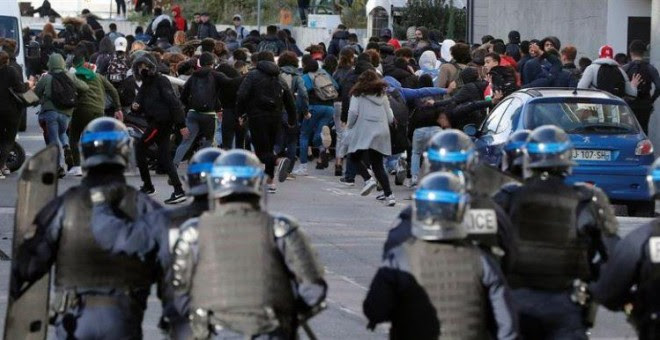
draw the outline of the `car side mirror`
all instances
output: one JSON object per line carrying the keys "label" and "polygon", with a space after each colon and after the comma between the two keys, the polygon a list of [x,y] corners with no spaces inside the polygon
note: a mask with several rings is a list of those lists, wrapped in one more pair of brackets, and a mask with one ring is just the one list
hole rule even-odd
{"label": "car side mirror", "polygon": [[468,124],[463,127],[463,132],[469,136],[472,137],[476,137],[477,133],[477,128],[475,124]]}

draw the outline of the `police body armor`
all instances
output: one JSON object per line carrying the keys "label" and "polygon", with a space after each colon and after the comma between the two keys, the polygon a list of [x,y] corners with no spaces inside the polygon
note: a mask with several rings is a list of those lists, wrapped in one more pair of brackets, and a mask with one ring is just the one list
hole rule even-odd
{"label": "police body armor", "polygon": [[441,327],[441,339],[489,339],[487,328],[487,306],[486,293],[482,285],[483,267],[478,247],[429,242],[416,239],[411,239],[403,245],[409,261],[411,274],[415,277],[418,284],[423,287],[436,311]]}
{"label": "police body armor", "polygon": [[289,332],[295,316],[293,292],[289,276],[281,255],[278,251],[273,230],[273,219],[269,214],[238,203],[230,203],[219,207],[212,212],[202,214],[198,223],[199,243],[199,258],[193,276],[191,286],[191,313],[208,314],[209,324],[221,326],[248,336],[268,333],[279,328]]}
{"label": "police body armor", "polygon": [[644,340],[653,339],[660,339],[660,291],[657,290],[660,285],[660,221],[657,220],[653,222],[653,230],[648,241],[644,260],[640,267],[640,275],[637,289],[633,303],[632,320],[635,325],[640,339]]}
{"label": "police body armor", "polygon": [[[138,257],[123,255],[114,255],[98,245],[92,231],[91,224],[92,205],[89,189],[81,186],[67,193],[63,203],[64,213],[64,219],[58,247],[56,265],[55,284],[58,290],[85,289],[116,289],[128,292],[134,289],[141,288],[148,289],[155,279],[155,268],[142,261]],[[137,194],[134,189],[127,187],[126,201],[135,202]]]}
{"label": "police body armor", "polygon": [[507,279],[512,288],[528,288],[546,290],[562,290],[571,287],[573,281],[578,278],[588,282],[590,274],[587,242],[578,235],[577,222],[577,207],[580,201],[580,197],[574,188],[564,183],[563,179],[552,177],[546,180],[539,178],[532,179],[514,194],[511,204],[512,241],[515,252],[508,260]]}
{"label": "police body armor", "polygon": [[490,197],[475,194],[470,204],[470,208],[467,213],[466,223],[471,223],[467,227],[468,235],[468,239],[474,242],[488,252],[500,258],[505,254],[501,244],[499,234],[503,226],[500,225],[498,210],[499,209]]}

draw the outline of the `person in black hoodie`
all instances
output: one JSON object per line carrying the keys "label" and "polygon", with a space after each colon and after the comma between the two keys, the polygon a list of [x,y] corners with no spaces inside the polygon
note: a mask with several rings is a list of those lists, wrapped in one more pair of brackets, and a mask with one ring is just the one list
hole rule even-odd
{"label": "person in black hoodie", "polygon": [[392,67],[384,67],[384,76],[391,76],[400,82],[402,87],[407,88],[419,88],[419,82],[418,77],[414,74],[412,69],[404,57],[399,57],[394,60]]}
{"label": "person in black hoodie", "polygon": [[371,63],[371,58],[369,54],[363,53],[358,56],[357,61],[355,67],[351,72],[346,75],[340,85],[340,95],[342,102],[341,115],[340,119],[343,124],[346,124],[348,119],[348,111],[350,104],[350,99],[351,97],[350,92],[353,87],[357,82],[358,77],[365,71],[370,69],[374,69]]}
{"label": "person in black hoodie", "polygon": [[157,62],[151,54],[144,54],[133,61],[133,74],[141,79],[142,83],[132,106],[132,110],[143,114],[150,125],[136,145],[136,159],[143,185],[139,190],[147,194],[154,194],[155,190],[151,180],[146,154],[149,146],[155,143],[158,148],[158,160],[160,167],[166,171],[174,191],[170,198],[165,200],[165,204],[175,204],[185,201],[185,195],[175,167],[172,161],[170,149],[170,137],[173,132],[173,124],[185,139],[189,133],[185,125],[183,108],[175,93],[168,79],[157,72]]}
{"label": "person in black hoodie", "polygon": [[340,52],[342,48],[348,45],[348,41],[349,33],[346,26],[342,24],[339,24],[336,30],[333,34],[331,41],[328,47],[328,54],[338,57]]}
{"label": "person in black hoodie", "polygon": [[[265,171],[268,176],[267,182],[269,193],[276,193],[276,188],[274,183],[276,159],[274,148],[281,125],[282,113],[285,109],[288,116],[288,125],[293,128],[297,122],[297,116],[294,97],[289,88],[279,76],[280,70],[274,61],[274,55],[270,52],[260,52],[257,56],[257,67],[249,72],[241,84],[237,94],[236,112],[240,114],[246,113],[249,120],[249,128],[255,152],[261,162],[265,164]],[[287,179],[290,162],[287,158],[282,158],[278,166],[278,180],[282,182]]]}

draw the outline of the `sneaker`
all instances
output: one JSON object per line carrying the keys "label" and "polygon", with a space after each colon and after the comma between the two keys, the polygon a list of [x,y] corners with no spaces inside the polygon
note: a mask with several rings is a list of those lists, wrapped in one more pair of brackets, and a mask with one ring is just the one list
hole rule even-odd
{"label": "sneaker", "polygon": [[294,175],[295,174],[289,173],[287,177],[287,180],[295,180],[296,178],[296,176]]}
{"label": "sneaker", "polygon": [[156,192],[154,187],[152,186],[143,186],[141,187],[140,188],[140,192],[141,192],[148,195],[154,195]]}
{"label": "sneaker", "polygon": [[376,180],[372,177],[366,182],[365,183],[361,191],[361,196],[367,196],[375,189],[377,185]]}
{"label": "sneaker", "polygon": [[175,191],[176,192],[173,192],[170,198],[165,200],[164,203],[167,204],[177,204],[186,201],[186,196],[184,192],[183,191],[179,192]]}
{"label": "sneaker", "polygon": [[336,164],[335,167],[334,175],[337,176],[342,176],[343,174],[343,169],[341,165]]}
{"label": "sneaker", "polygon": [[300,164],[292,173],[296,176],[306,176],[310,175],[308,173],[307,164]]}
{"label": "sneaker", "polygon": [[353,180],[349,180],[343,177],[338,180],[343,184],[347,186],[355,186],[355,181]]}
{"label": "sneaker", "polygon": [[268,186],[268,193],[273,194],[275,194],[277,191],[277,186],[276,188],[275,184],[271,184],[269,185]]}
{"label": "sneaker", "polygon": [[277,170],[276,168],[277,173],[277,177],[279,182],[283,182],[287,179],[289,172],[291,160],[287,158],[282,158],[278,165]]}
{"label": "sneaker", "polygon": [[83,175],[82,170],[80,166],[74,166],[69,170],[68,175],[76,176],[79,177]]}
{"label": "sneaker", "polygon": [[386,206],[387,206],[391,207],[396,205],[396,201],[394,196],[395,195],[391,194],[390,195],[384,198],[384,199]]}
{"label": "sneaker", "polygon": [[383,201],[388,197],[384,194],[381,194],[377,196],[376,199],[376,200]]}
{"label": "sneaker", "polygon": [[414,178],[409,178],[405,179],[404,183],[404,187],[405,186],[409,188],[412,188],[416,186],[417,186],[417,178],[413,177]]}
{"label": "sneaker", "polygon": [[11,173],[11,171],[5,166],[2,170],[2,174],[6,176],[10,175]]}
{"label": "sneaker", "polygon": [[6,179],[6,176],[0,172],[0,180]]}
{"label": "sneaker", "polygon": [[327,149],[328,148],[331,146],[332,142],[331,132],[329,127],[328,126],[324,126],[322,127],[321,138],[323,147]]}

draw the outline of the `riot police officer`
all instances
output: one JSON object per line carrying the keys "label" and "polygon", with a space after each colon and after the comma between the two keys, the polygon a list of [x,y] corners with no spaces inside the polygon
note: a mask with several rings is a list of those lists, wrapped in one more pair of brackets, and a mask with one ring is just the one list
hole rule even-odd
{"label": "riot police officer", "polygon": [[[441,131],[435,134],[430,141],[424,154],[424,164],[421,170],[424,175],[440,171],[453,172],[465,181],[466,186],[471,195],[472,202],[466,217],[466,226],[469,239],[479,244],[489,251],[499,257],[503,256],[508,247],[509,240],[506,232],[510,225],[510,221],[507,215],[492,199],[487,190],[482,190],[474,184],[475,177],[474,172],[478,165],[478,155],[473,142],[466,134],[459,130],[452,129]],[[383,257],[391,249],[411,236],[411,219],[412,207],[407,207],[399,215],[396,226],[389,231],[384,247]],[[497,176],[497,172],[492,170],[492,175]]]}
{"label": "riot police officer", "polygon": [[402,243],[389,250],[383,265],[375,275],[363,306],[365,315],[369,321],[368,328],[373,330],[376,325],[383,322],[391,322],[390,339],[486,339],[490,338],[505,339],[518,339],[517,322],[504,277],[496,261],[488,254],[466,240],[465,216],[470,204],[470,195],[466,193],[463,180],[456,175],[448,172],[436,172],[423,178],[414,194],[412,209],[412,235]]}
{"label": "riot police officer", "polygon": [[79,339],[110,338],[137,339],[142,337],[141,325],[150,287],[156,280],[157,263],[155,258],[138,247],[130,239],[150,238],[150,235],[132,235],[127,229],[111,229],[92,223],[93,205],[107,201],[113,208],[114,214],[129,220],[135,220],[140,216],[159,207],[153,200],[126,184],[123,173],[128,163],[131,150],[131,139],[125,126],[113,118],[99,118],[92,121],[84,130],[81,137],[82,166],[85,170],[85,176],[80,185],[71,188],[44,207],[35,218],[36,232],[18,248],[15,260],[12,264],[12,297],[19,297],[24,286],[36,281],[50,271],[51,266],[55,264],[55,300],[53,304],[57,339]]}
{"label": "riot police officer", "polygon": [[[614,311],[624,310],[637,331],[639,339],[643,340],[660,339],[660,222],[656,219],[638,228],[630,233],[617,244],[608,262],[602,270],[598,281],[590,285],[590,291],[595,301]],[[651,195],[655,200],[660,199],[660,160],[656,160],[651,167],[648,177],[648,182]]]}
{"label": "riot police officer", "polygon": [[145,253],[152,250],[158,253],[158,257],[162,270],[158,293],[162,303],[163,311],[159,326],[174,339],[186,339],[190,334],[187,316],[178,314],[174,300],[174,291],[171,285],[172,277],[171,267],[172,257],[170,250],[179,233],[179,227],[188,219],[197,217],[209,209],[208,190],[207,180],[215,160],[221,153],[221,149],[208,147],[197,151],[191,158],[187,169],[186,180],[188,187],[187,195],[193,198],[192,203],[172,209],[161,208],[144,215],[135,221],[127,220],[113,213],[113,207],[108,204],[98,204],[94,206],[93,223],[109,229],[129,228],[136,234],[143,232],[147,234],[162,231],[162,235],[157,238],[157,242],[146,243],[140,246]]}
{"label": "riot police officer", "polygon": [[501,171],[522,180],[523,176],[523,153],[524,145],[531,132],[532,131],[524,129],[526,130],[519,130],[510,135],[502,149]]}
{"label": "riot police officer", "polygon": [[516,254],[506,261],[504,268],[519,314],[521,332],[524,338],[535,339],[587,339],[586,330],[591,321],[586,316],[588,308],[571,301],[573,282],[577,279],[588,282],[596,278],[600,265],[609,258],[609,250],[616,243],[618,225],[605,194],[598,188],[582,184],[570,185],[565,180],[575,162],[571,161],[573,147],[567,134],[558,127],[547,125],[536,128],[527,139],[524,149],[524,163],[525,181],[522,185],[498,196],[499,202],[511,218],[512,251]]}
{"label": "riot police officer", "polygon": [[202,214],[199,218],[189,220],[182,226],[181,233],[174,246],[173,283],[178,294],[189,297],[189,303],[179,305],[180,313],[189,315],[194,338],[205,339],[217,335],[221,338],[242,335],[246,336],[273,339],[291,339],[296,337],[298,324],[319,311],[327,291],[322,268],[317,261],[309,243],[294,219],[290,217],[266,212],[264,188],[265,178],[258,158],[246,150],[232,150],[223,154],[215,161],[209,182],[210,197],[214,200],[210,211]]}

